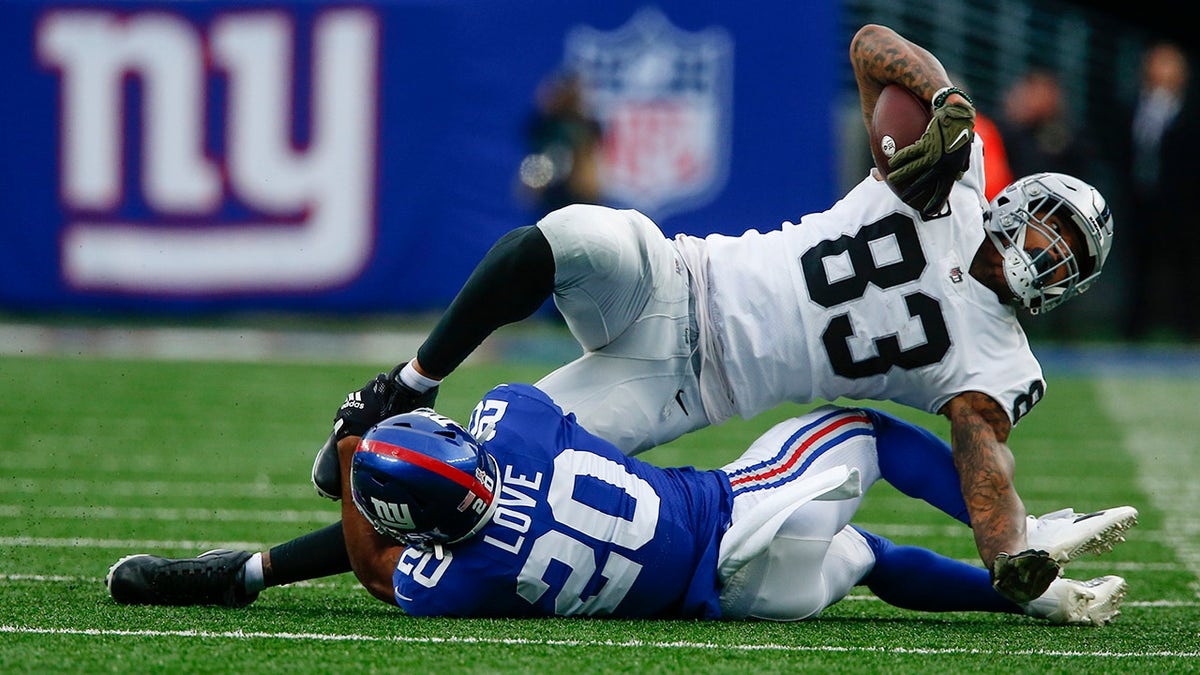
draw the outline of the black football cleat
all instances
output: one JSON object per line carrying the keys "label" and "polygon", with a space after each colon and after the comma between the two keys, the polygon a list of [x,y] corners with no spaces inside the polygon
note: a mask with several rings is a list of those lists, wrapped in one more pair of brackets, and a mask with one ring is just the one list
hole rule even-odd
{"label": "black football cleat", "polygon": [[145,554],[127,556],[119,560],[110,568],[105,581],[111,595],[116,602],[124,604],[169,605],[175,606],[213,605],[237,608],[247,606],[258,597],[258,593],[248,593],[244,588],[244,564],[252,556],[249,552],[218,549],[206,552],[195,558],[171,559]]}

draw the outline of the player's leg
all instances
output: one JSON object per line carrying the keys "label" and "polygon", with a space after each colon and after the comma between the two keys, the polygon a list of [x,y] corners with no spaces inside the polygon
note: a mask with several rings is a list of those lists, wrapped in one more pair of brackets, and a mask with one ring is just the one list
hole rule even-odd
{"label": "player's leg", "polygon": [[[775,495],[792,490],[803,478],[837,466],[847,466],[859,470],[863,492],[881,477],[872,419],[863,410],[830,406],[822,406],[802,416],[779,423],[760,436],[739,459],[723,467],[722,471],[729,477],[734,499],[732,518],[735,522],[747,518]],[[831,515],[823,526],[829,539],[845,526],[861,501],[860,497],[822,503],[832,505],[823,511]]]}
{"label": "player's leg", "polygon": [[695,350],[687,271],[674,246],[650,220],[636,211],[578,205],[556,211],[538,224],[555,254],[555,303],[585,354],[536,383],[566,411],[575,413],[582,425],[630,454],[670,441],[686,432],[709,425],[700,402],[693,358]]}
{"label": "player's leg", "polygon": [[[881,578],[892,579],[887,573],[894,568],[905,574],[914,570],[891,561],[907,562],[908,549],[896,553],[896,547],[873,546],[866,536],[847,526],[861,502],[860,498],[831,501],[814,501],[803,505],[781,525],[765,555],[737,581],[741,588],[736,607],[723,601],[723,608],[753,617],[777,620],[796,620],[814,616],[840,599],[877,567],[882,567]],[[725,467],[735,491],[735,522],[738,515],[738,486],[749,482],[746,477],[792,464],[811,475],[841,463],[862,471],[864,490],[881,476],[911,496],[920,497],[952,514],[962,500],[948,445],[929,432],[878,411],[824,407],[800,419],[794,426],[779,425],[765,436],[759,450],[770,447],[795,448],[799,454],[771,456],[772,464],[751,464],[749,469],[735,466]],[[995,611],[984,600],[1003,599],[992,589],[987,572],[983,571],[982,587],[955,586],[956,601],[970,602],[972,609]],[[974,583],[979,581],[969,566],[917,548],[912,554],[926,563],[945,562],[951,565],[949,572],[965,572]],[[886,553],[897,554],[877,566],[877,558]],[[1020,608],[1004,601],[1011,611],[1020,612]],[[743,498],[745,505],[753,509],[753,501]],[[923,559],[916,550],[935,558]],[[971,596],[966,591],[977,591],[983,595]]]}
{"label": "player's leg", "polygon": [[[555,285],[555,257],[542,231],[534,225],[513,230],[499,239],[479,263],[418,350],[418,360],[425,375],[439,380],[451,372],[490,335],[499,327],[531,316],[550,297]],[[414,381],[407,384],[420,390],[423,383]]]}
{"label": "player's leg", "polygon": [[905,495],[923,500],[969,526],[969,516],[962,496],[960,480],[949,444],[931,432],[886,413],[868,408],[865,413],[872,418],[876,431],[878,460],[882,478]]}
{"label": "player's leg", "polygon": [[874,565],[861,581],[879,598],[893,605],[908,609],[933,612],[956,611],[976,611],[1021,613],[1021,607],[995,592],[986,569],[948,558],[922,548],[910,546],[898,546],[889,540],[857,527],[851,527],[855,536],[871,549]]}
{"label": "player's leg", "polygon": [[[921,499],[969,526],[969,519],[949,444],[929,431],[877,410],[864,410],[873,419],[876,430],[879,466],[883,478],[907,496]],[[1029,516],[1026,527],[1029,548],[1045,550],[1063,565],[1086,555],[1097,555],[1110,551],[1116,544],[1124,541],[1124,532],[1137,524],[1138,511],[1131,506],[1120,506],[1079,514],[1071,509],[1059,510],[1039,517]]]}
{"label": "player's leg", "polygon": [[1061,578],[1055,580],[1045,594],[1029,603],[1017,605],[993,590],[988,570],[949,558],[919,547],[899,546],[884,538],[854,526],[838,537],[854,538],[869,547],[874,564],[860,581],[882,600],[902,608],[931,612],[964,611],[1023,614],[1056,623],[1104,625],[1117,616],[1126,591],[1125,581],[1119,576],[1105,576],[1086,581]]}
{"label": "player's leg", "polygon": [[570,330],[585,350],[592,351],[607,345],[637,320],[655,293],[675,293],[674,287],[658,288],[651,282],[660,269],[674,268],[674,250],[658,228],[640,213],[590,205],[573,205],[551,212],[534,226],[518,228],[501,237],[479,263],[417,352],[422,372],[437,380],[452,372],[493,330],[531,315],[552,295]]}
{"label": "player's leg", "polygon": [[[855,585],[864,585],[887,603],[907,609],[930,612],[967,611],[1021,614],[1061,624],[1104,625],[1117,617],[1127,588],[1124,580],[1117,576],[1104,576],[1084,582],[1065,578],[1056,579],[1044,595],[1022,606],[1011,602],[992,589],[988,571],[918,547],[900,546],[859,528],[846,527],[826,544],[789,535],[775,537],[768,554],[756,559],[731,579],[722,592],[722,611],[725,618],[755,618],[784,621],[810,618],[844,598]],[[802,523],[805,506],[792,516]]]}
{"label": "player's leg", "polygon": [[351,571],[341,521],[259,553],[221,549],[207,552],[196,557],[175,559],[145,554],[123,557],[111,567],[105,581],[113,599],[124,604],[245,606],[253,602],[261,591],[267,588]]}
{"label": "player's leg", "polygon": [[[342,521],[276,546],[264,553],[222,550],[209,552],[191,559],[172,559],[148,555],[126,556],[113,565],[106,577],[106,584],[115,601],[130,604],[198,605],[209,604],[238,607],[250,604],[264,588],[352,571],[372,594],[386,602],[391,598],[390,575],[401,547],[376,533],[348,498],[342,502]],[[346,438],[338,443],[342,472],[342,492],[349,493],[349,463],[357,443],[357,438]]]}
{"label": "player's leg", "polygon": [[[726,618],[753,618],[777,621],[795,621],[813,617],[848,594],[872,568],[874,560],[870,549],[858,534],[847,529],[831,538],[807,535],[802,532],[779,533],[772,541],[766,554],[754,559],[728,581],[721,594],[722,615]],[[802,514],[808,504],[793,515],[796,520],[804,521]]]}
{"label": "player's leg", "polygon": [[[732,522],[722,546],[722,572],[728,575],[721,596],[722,614],[731,618],[750,617],[786,621],[810,618],[843,596],[869,571],[874,559],[864,542],[854,550],[835,542],[862,501],[862,494],[844,499],[814,500],[812,490],[804,487],[826,471],[848,466],[858,471],[864,491],[880,477],[872,421],[862,410],[824,406],[804,416],[778,424],[760,437],[740,459],[722,469],[729,477],[734,499]],[[762,532],[776,528],[764,550],[756,549]],[[777,520],[783,502],[796,509],[779,524]],[[746,564],[733,572],[728,561],[749,559]],[[830,558],[841,561],[854,558],[854,564],[828,565]],[[741,539],[741,530],[755,530],[757,536]]]}

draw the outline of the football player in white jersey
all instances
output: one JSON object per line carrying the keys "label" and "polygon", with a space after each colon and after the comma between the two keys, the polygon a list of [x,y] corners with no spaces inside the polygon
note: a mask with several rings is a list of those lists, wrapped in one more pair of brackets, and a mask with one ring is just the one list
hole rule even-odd
{"label": "football player in white jersey", "polygon": [[[338,498],[340,489],[335,441],[362,433],[382,417],[433,403],[439,383],[499,326],[528,317],[551,296],[585,353],[536,383],[590,430],[631,455],[735,415],[749,418],[780,403],[838,399],[891,400],[949,418],[954,454],[943,489],[962,493],[979,552],[1001,592],[1020,602],[1041,595],[1056,563],[1026,545],[1026,510],[1013,485],[1014,458],[1007,444],[1011,428],[1045,395],[1046,383],[1016,315],[1019,310],[1044,313],[1086,290],[1098,278],[1111,246],[1113,221],[1104,199],[1094,188],[1071,176],[1043,173],[1016,180],[989,204],[984,198],[983,142],[973,138],[974,109],[932,54],[881,25],[861,28],[852,41],[850,55],[868,125],[882,87],[897,82],[931,103],[933,118],[921,140],[894,155],[889,178],[914,187],[904,200],[875,170],[830,209],[761,233],[667,238],[652,221],[637,211],[582,205],[566,207],[501,238],[481,262],[413,358],[349,397],[313,467],[314,482],[323,495]],[[364,396],[380,403],[363,409]]]}

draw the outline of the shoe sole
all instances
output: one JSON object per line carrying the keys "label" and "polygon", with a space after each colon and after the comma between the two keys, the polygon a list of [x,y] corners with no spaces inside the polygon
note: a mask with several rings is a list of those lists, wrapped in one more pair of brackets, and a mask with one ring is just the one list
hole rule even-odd
{"label": "shoe sole", "polygon": [[1086,555],[1100,555],[1112,551],[1115,546],[1125,541],[1124,533],[1138,524],[1138,512],[1131,507],[1117,507],[1117,508],[1086,515],[1083,517],[1098,517],[1116,512],[1123,515],[1086,540],[1067,550],[1062,552],[1056,556],[1057,561],[1064,564]]}
{"label": "shoe sole", "polygon": [[144,557],[150,557],[149,554],[131,554],[123,557],[110,566],[105,578],[105,584],[111,595],[112,589],[112,582],[115,571],[121,566],[132,559]]}
{"label": "shoe sole", "polygon": [[1093,625],[1101,626],[1110,623],[1121,614],[1119,608],[1127,594],[1128,584],[1122,579],[1115,590],[1106,597],[1103,602],[1093,605],[1089,605],[1086,615],[1089,622]]}

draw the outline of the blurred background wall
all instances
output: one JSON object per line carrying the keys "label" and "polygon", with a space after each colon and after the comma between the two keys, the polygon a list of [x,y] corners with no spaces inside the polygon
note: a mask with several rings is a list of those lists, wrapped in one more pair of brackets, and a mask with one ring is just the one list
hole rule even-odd
{"label": "blurred background wall", "polygon": [[428,312],[443,308],[495,238],[567,201],[588,201],[642,209],[671,234],[763,230],[829,206],[870,167],[846,51],[851,34],[866,21],[888,24],[936,53],[999,129],[1016,176],[1041,168],[1067,170],[1097,185],[1118,208],[1117,256],[1097,289],[1030,328],[1063,339],[1124,336],[1119,326],[1129,304],[1121,229],[1130,226],[1124,172],[1129,110],[1138,96],[1141,50],[1171,28],[1092,10],[1081,4],[1016,0],[843,0],[731,2],[600,0],[482,0],[254,3],[226,1],[81,3],[10,0],[0,4],[0,204],[0,313],[12,317],[206,317],[275,312],[326,317]]}

